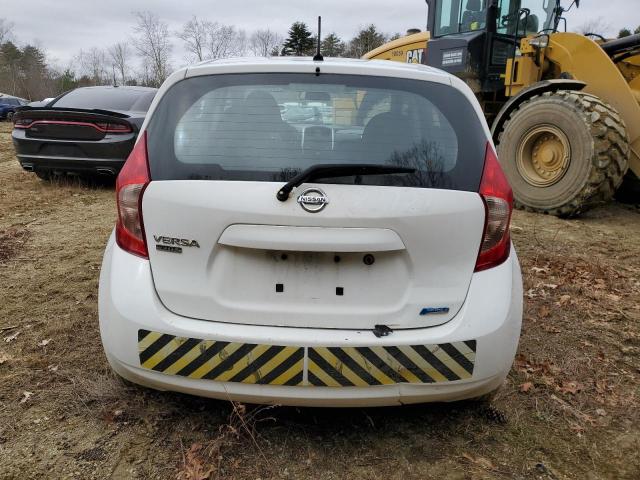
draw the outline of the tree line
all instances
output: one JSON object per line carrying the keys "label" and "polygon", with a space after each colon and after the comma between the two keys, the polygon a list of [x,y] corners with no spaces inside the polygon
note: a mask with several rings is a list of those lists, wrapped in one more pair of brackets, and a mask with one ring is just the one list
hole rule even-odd
{"label": "tree line", "polygon": [[634,34],[640,34],[640,26],[639,26],[632,32],[630,29],[626,28],[621,29],[618,34],[618,38],[622,38],[630,36]]}
{"label": "tree line", "polygon": [[[295,21],[284,36],[268,28],[248,32],[234,25],[229,25],[194,16],[177,31],[172,32],[168,24],[151,11],[135,12],[130,38],[105,48],[96,47],[79,50],[65,68],[60,68],[48,59],[43,48],[16,40],[13,33],[14,24],[0,17],[0,94],[13,95],[33,100],[56,96],[73,88],[107,84],[152,86],[157,87],[167,78],[173,68],[175,42],[180,42],[188,55],[179,63],[190,63],[236,56],[303,56],[314,55],[317,39],[305,22]],[[360,29],[348,42],[332,32],[321,39],[322,51],[325,56],[359,58],[365,53],[395,38],[400,38],[400,34],[389,35],[382,32],[373,24]]]}

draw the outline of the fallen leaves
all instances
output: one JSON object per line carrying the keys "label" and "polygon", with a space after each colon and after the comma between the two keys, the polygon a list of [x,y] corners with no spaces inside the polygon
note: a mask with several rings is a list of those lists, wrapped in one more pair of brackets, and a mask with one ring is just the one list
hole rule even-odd
{"label": "fallen leaves", "polygon": [[43,347],[47,346],[52,340],[51,338],[47,339],[44,339],[37,344],[38,346]]}
{"label": "fallen leaves", "polygon": [[494,464],[488,459],[484,457],[478,456],[474,456],[465,452],[461,456],[470,462],[484,469],[491,470],[495,470],[496,468]]}
{"label": "fallen leaves", "polygon": [[205,450],[202,444],[194,443],[185,453],[183,459],[183,466],[178,475],[179,480],[207,480],[214,471],[214,468],[208,465],[206,459],[202,456],[209,456],[203,451]]}
{"label": "fallen leaves", "polygon": [[535,273],[538,274],[543,273],[547,273],[549,272],[549,268],[547,267],[537,267],[533,266],[530,270]]}
{"label": "fallen leaves", "polygon": [[109,409],[103,412],[103,419],[108,423],[116,423],[122,421],[125,417],[124,410],[120,409],[113,410]]}
{"label": "fallen leaves", "polygon": [[564,394],[568,394],[575,395],[579,392],[583,390],[583,386],[575,381],[569,381],[565,382],[563,381],[560,386],[556,386],[556,390]]}
{"label": "fallen leaves", "polygon": [[550,316],[551,312],[548,306],[544,305],[539,309],[539,317],[545,319],[543,318],[547,318]]}
{"label": "fallen leaves", "polygon": [[16,331],[14,334],[4,337],[4,342],[9,343],[17,339],[21,332],[20,331]]}
{"label": "fallen leaves", "polygon": [[526,382],[520,385],[520,392],[524,393],[528,393],[534,386],[532,382]]}
{"label": "fallen leaves", "polygon": [[[527,379],[533,376],[539,377],[540,383],[544,384],[563,394],[568,394],[575,395],[585,389],[584,386],[576,380],[566,380],[560,381],[556,378],[561,372],[560,368],[549,361],[536,362],[522,354],[517,354],[514,364],[517,370],[525,375]],[[532,381],[528,381],[520,384],[520,392],[527,393],[535,387]]]}
{"label": "fallen leaves", "polygon": [[21,404],[23,404],[27,402],[32,397],[33,393],[34,392],[24,391],[23,390],[22,397],[19,402]]}
{"label": "fallen leaves", "polygon": [[1,365],[13,359],[13,357],[5,353],[0,353],[0,365]]}
{"label": "fallen leaves", "polygon": [[523,354],[518,354],[514,362],[516,369],[523,373],[528,374],[554,375],[560,373],[560,369],[550,361],[536,362],[535,360],[529,359]]}

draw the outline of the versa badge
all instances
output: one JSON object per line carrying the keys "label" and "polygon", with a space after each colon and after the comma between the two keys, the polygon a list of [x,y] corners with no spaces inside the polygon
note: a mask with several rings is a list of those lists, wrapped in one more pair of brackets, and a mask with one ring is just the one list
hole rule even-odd
{"label": "versa badge", "polygon": [[177,253],[181,254],[183,251],[182,247],[193,248],[191,247],[200,248],[199,243],[195,240],[183,239],[164,236],[158,236],[154,235],[154,239],[156,243],[156,250],[161,251],[172,253]]}

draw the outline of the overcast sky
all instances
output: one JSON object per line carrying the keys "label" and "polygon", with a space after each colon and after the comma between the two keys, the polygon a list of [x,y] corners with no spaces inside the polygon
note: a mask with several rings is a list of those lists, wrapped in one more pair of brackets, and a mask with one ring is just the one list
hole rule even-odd
{"label": "overcast sky", "polygon": [[[34,43],[42,47],[57,65],[65,67],[81,48],[104,47],[129,38],[132,33],[133,11],[148,10],[155,13],[168,23],[173,33],[193,15],[222,23],[235,25],[249,32],[256,29],[268,28],[284,35],[293,21],[305,21],[315,31],[316,15],[323,15],[323,33],[335,32],[345,39],[349,39],[361,27],[373,23],[386,33],[403,32],[412,27],[425,29],[427,8],[423,0],[176,0],[0,0],[0,16],[14,24],[14,37],[19,44]],[[566,14],[569,31],[588,22],[600,22],[606,35],[614,36],[621,27],[636,28],[640,23],[640,0],[582,0],[580,8]],[[174,67],[185,63],[185,54],[178,39],[174,38]],[[543,0],[523,0],[523,4],[530,2],[539,2]]]}

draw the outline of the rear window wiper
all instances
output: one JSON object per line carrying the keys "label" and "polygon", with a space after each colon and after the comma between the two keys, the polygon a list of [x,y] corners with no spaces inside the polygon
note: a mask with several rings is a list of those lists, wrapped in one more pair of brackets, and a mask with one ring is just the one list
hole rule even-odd
{"label": "rear window wiper", "polygon": [[394,166],[374,164],[347,164],[343,165],[337,164],[319,164],[310,167],[294,177],[279,190],[276,196],[279,201],[284,202],[288,199],[292,190],[305,182],[321,178],[327,178],[360,175],[377,175],[407,173],[414,173],[417,169]]}

